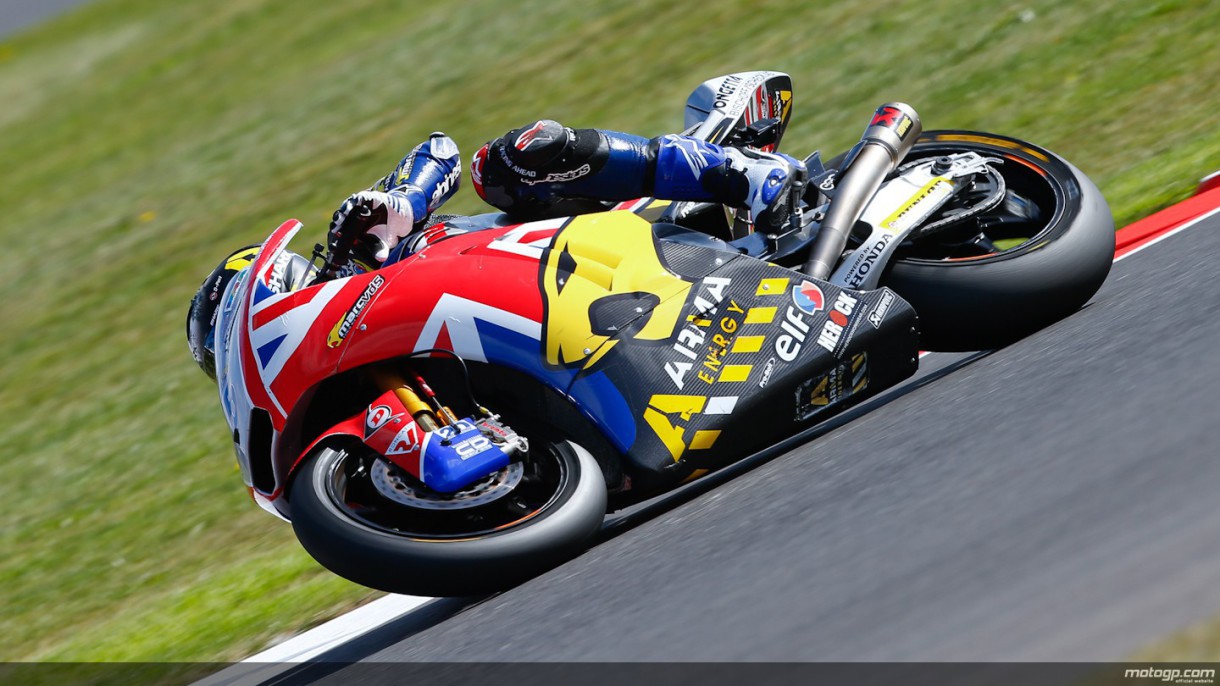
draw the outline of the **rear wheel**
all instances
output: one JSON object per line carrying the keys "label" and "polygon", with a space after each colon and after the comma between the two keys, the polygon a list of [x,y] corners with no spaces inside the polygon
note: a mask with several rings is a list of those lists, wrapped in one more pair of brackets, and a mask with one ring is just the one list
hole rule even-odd
{"label": "rear wheel", "polygon": [[305,460],[294,479],[290,499],[294,529],[303,547],[325,567],[357,583],[391,592],[430,596],[471,595],[505,589],[581,552],[601,526],[606,509],[606,487],[597,462],[587,451],[572,442],[551,442],[534,439],[528,457],[455,494],[438,494],[360,443],[321,447]]}
{"label": "rear wheel", "polygon": [[[917,234],[898,251],[881,281],[913,305],[920,317],[921,345],[930,350],[954,351],[987,349],[1003,346],[1076,311],[1100,288],[1112,264],[1115,241],[1113,217],[1101,193],[1085,175],[1058,156],[1019,140],[990,134],[961,131],[927,131],[905,159],[910,161],[969,151],[1004,161],[994,166],[1003,177],[1004,197],[994,208],[926,234]],[[928,223],[937,222],[956,210],[950,204]]]}

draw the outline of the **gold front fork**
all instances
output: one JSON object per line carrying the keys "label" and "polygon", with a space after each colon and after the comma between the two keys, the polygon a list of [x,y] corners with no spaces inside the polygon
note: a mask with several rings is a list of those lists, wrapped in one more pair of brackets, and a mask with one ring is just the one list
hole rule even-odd
{"label": "gold front fork", "polygon": [[[423,401],[420,397],[401,375],[394,371],[385,369],[379,369],[373,372],[374,380],[383,391],[392,390],[403,405],[414,418],[417,424],[426,431],[435,431],[440,425],[437,415],[429,405]],[[447,415],[453,415],[444,408],[440,408],[442,418]]]}

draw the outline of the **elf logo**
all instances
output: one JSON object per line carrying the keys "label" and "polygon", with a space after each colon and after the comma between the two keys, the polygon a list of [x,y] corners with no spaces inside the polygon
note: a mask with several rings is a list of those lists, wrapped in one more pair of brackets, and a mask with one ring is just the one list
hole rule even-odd
{"label": "elf logo", "polygon": [[821,289],[815,284],[804,279],[799,286],[794,286],[792,290],[792,298],[797,307],[804,313],[812,315],[825,308],[825,297]]}
{"label": "elf logo", "polygon": [[[810,324],[802,317],[803,308],[788,306],[784,319],[780,324],[783,334],[776,339],[774,349],[778,357],[786,362],[792,362],[799,353],[810,332]],[[844,293],[839,293],[828,315],[828,319],[819,333],[817,340],[819,345],[833,354],[852,313],[859,300]],[[797,297],[797,289],[793,289],[794,300],[801,304]]]}

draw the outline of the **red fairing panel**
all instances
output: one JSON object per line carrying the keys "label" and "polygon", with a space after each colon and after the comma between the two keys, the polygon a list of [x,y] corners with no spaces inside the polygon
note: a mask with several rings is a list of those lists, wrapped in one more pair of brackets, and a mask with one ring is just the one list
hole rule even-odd
{"label": "red fairing panel", "polygon": [[[259,406],[269,408],[277,434],[272,459],[276,482],[281,486],[303,453],[294,437],[281,436],[304,393],[333,374],[433,347],[451,349],[470,361],[487,361],[477,326],[492,324],[520,333],[541,343],[542,296],[538,283],[541,254],[565,219],[454,235],[427,247],[403,261],[380,270],[330,282],[288,294],[268,296],[253,306],[250,369],[256,370],[248,385],[262,389]],[[348,432],[335,426],[328,434]],[[269,497],[278,499],[279,489]]]}
{"label": "red fairing panel", "polygon": [[341,435],[351,436],[363,442],[374,450],[386,456],[413,476],[420,478],[424,431],[417,424],[407,409],[393,391],[387,391],[380,396],[357,414],[332,427],[313,440],[297,459],[297,463],[324,440]]}
{"label": "red fairing panel", "polygon": [[344,339],[340,371],[428,348],[449,348],[468,360],[487,361],[476,323],[483,322],[506,328],[540,341],[543,304],[539,280],[539,262],[545,248],[566,219],[456,235],[431,245],[404,261],[381,270],[391,282],[361,312]]}

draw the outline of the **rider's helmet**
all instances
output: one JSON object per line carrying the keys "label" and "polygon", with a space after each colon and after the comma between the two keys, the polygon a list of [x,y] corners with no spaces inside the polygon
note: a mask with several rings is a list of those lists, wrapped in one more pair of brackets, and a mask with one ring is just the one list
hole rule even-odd
{"label": "rider's helmet", "polygon": [[187,339],[193,357],[202,370],[214,381],[216,380],[215,365],[215,326],[220,304],[228,285],[238,273],[252,263],[261,246],[255,245],[242,248],[226,257],[207,278],[203,283],[192,300],[188,311],[187,322]]}

